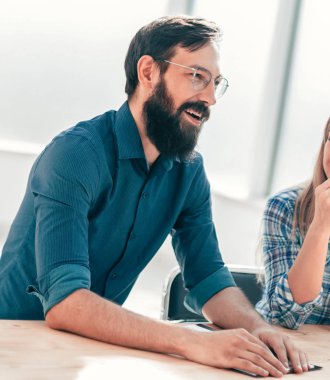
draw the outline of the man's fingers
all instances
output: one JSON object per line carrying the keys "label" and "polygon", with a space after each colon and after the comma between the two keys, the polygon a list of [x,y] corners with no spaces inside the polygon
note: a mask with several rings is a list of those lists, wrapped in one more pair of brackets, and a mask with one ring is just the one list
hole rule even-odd
{"label": "man's fingers", "polygon": [[304,371],[303,366],[307,364],[308,367],[308,362],[306,362],[306,357],[305,353],[299,350],[297,350],[290,340],[287,338],[288,339],[284,339],[284,344],[285,344],[289,359],[293,368],[294,372],[298,373],[302,373]]}
{"label": "man's fingers", "polygon": [[283,341],[282,340],[279,342],[277,342],[272,345],[272,350],[273,348],[274,353],[282,364],[283,364],[285,368],[289,369],[289,359],[287,354],[287,350],[285,345]]}
{"label": "man's fingers", "polygon": [[[274,353],[285,368],[287,369],[291,366],[295,373],[301,373],[309,370],[309,364],[307,356],[305,353],[295,347],[291,339],[287,335],[279,333],[269,333],[265,334],[263,331],[260,335],[260,330],[258,337],[267,344],[272,349]],[[277,364],[266,358],[267,361],[274,365],[277,369],[282,370]],[[284,369],[283,373],[286,373]]]}
{"label": "man's fingers", "polygon": [[268,347],[266,349],[258,346],[255,346],[253,350],[253,351],[269,363],[274,368],[278,371],[279,371],[283,374],[286,374],[288,370],[289,366],[284,364],[270,351]]}
{"label": "man's fingers", "polygon": [[277,350],[275,351],[276,357],[267,345],[262,341],[253,335],[247,332],[245,336],[252,345],[255,345],[247,348],[249,351],[254,352],[261,356],[263,358],[275,368],[282,373],[286,374],[289,368],[288,359],[286,353],[286,348],[282,341],[278,346]]}
{"label": "man's fingers", "polygon": [[[244,350],[240,352],[239,356],[243,359],[248,361],[250,363],[255,367],[259,368],[267,372],[272,376],[276,377],[280,377],[287,372],[278,360],[270,353],[265,350],[260,353],[253,352]],[[281,368],[279,370],[278,366]]]}
{"label": "man's fingers", "polygon": [[256,337],[249,333],[248,332],[248,336],[246,336],[247,340],[252,343],[258,345],[263,348],[269,350],[268,346],[266,344]]}
{"label": "man's fingers", "polygon": [[270,351],[268,346],[262,341],[258,338],[250,333],[246,330],[241,328],[243,336],[250,342],[259,345],[261,347]]}
{"label": "man's fingers", "polygon": [[303,371],[305,372],[309,371],[309,363],[308,358],[306,353],[302,352],[300,354],[300,360],[302,367]]}
{"label": "man's fingers", "polygon": [[244,350],[239,356],[254,363],[256,365],[262,368],[267,371],[273,376],[279,377],[281,375],[287,373],[287,368],[281,362],[281,361],[276,358],[271,351],[262,341],[246,331],[244,329],[241,333],[241,337],[243,340],[240,345],[241,350]]}
{"label": "man's fingers", "polygon": [[249,374],[253,374],[258,375],[263,377],[267,377],[269,376],[269,372],[266,370],[258,366],[247,360],[240,358],[239,358],[235,360],[234,368],[233,369],[244,371],[248,373]]}

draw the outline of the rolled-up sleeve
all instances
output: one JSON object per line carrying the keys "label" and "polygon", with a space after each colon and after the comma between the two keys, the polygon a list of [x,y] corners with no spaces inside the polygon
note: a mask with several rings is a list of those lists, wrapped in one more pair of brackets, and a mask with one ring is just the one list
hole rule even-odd
{"label": "rolled-up sleeve", "polygon": [[225,288],[232,286],[236,286],[231,274],[226,266],[222,266],[222,267],[202,280],[189,290],[187,295],[185,299],[185,306],[192,311],[197,313],[202,314],[202,309],[205,303],[214,295]]}
{"label": "rolled-up sleeve", "polygon": [[315,299],[303,304],[297,304],[294,300],[288,282],[288,273],[296,258],[301,247],[301,243],[296,236],[295,242],[292,238],[292,229],[295,200],[287,197],[275,196],[268,201],[265,210],[263,221],[263,239],[262,243],[265,269],[265,289],[262,299],[256,306],[257,311],[268,321],[275,324],[279,324],[287,328],[296,329],[311,315],[315,307],[322,305],[322,291]]}
{"label": "rolled-up sleeve", "polygon": [[97,156],[89,141],[85,138],[68,134],[65,138],[59,137],[48,146],[37,161],[31,179],[31,190],[34,196],[34,206],[36,219],[35,246],[37,275],[36,284],[29,284],[27,292],[38,297],[42,303],[45,315],[54,306],[76,290],[83,288],[90,289],[90,277],[88,247],[88,214],[98,180],[98,173]]}
{"label": "rolled-up sleeve", "polygon": [[190,188],[186,199],[185,206],[175,224],[172,234],[172,244],[179,264],[181,269],[185,286],[188,291],[185,300],[185,304],[187,308],[197,313],[202,314],[202,309],[204,305],[210,298],[223,289],[232,286],[236,286],[231,274],[227,267],[225,266],[221,256],[214,226],[212,219],[211,206],[210,187],[206,176],[202,162],[201,162]]}
{"label": "rolled-up sleeve", "polygon": [[90,289],[90,274],[89,269],[81,265],[71,264],[65,264],[52,270],[41,278],[38,278],[38,287],[30,284],[27,288],[27,293],[36,296],[42,304],[45,315],[54,306],[78,289]]}

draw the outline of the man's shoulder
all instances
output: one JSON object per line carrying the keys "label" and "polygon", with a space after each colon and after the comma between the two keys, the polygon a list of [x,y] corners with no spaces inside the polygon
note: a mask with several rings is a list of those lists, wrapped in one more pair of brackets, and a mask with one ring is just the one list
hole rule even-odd
{"label": "man's shoulder", "polygon": [[42,153],[41,157],[47,152],[56,150],[60,152],[71,151],[80,151],[82,155],[85,150],[93,150],[98,156],[104,150],[106,146],[111,146],[111,142],[113,139],[113,127],[116,111],[108,111],[91,119],[78,122],[77,124],[57,134],[47,145]]}
{"label": "man's shoulder", "polygon": [[93,142],[102,144],[107,136],[112,136],[112,132],[115,118],[116,114],[116,111],[112,110],[104,113],[100,115],[96,116],[91,119],[78,122],[77,124],[70,128],[65,130],[56,136],[55,136],[53,140],[60,138],[68,138],[74,140],[75,137],[79,139],[84,138]]}

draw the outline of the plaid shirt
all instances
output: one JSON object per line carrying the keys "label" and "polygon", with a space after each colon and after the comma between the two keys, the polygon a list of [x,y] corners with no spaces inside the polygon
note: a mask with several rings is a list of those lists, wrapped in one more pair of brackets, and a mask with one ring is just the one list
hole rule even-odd
{"label": "plaid shirt", "polygon": [[330,324],[330,245],[328,245],[328,251],[323,279],[322,288],[319,295],[312,301],[301,304],[295,303],[288,283],[288,272],[295,260],[302,245],[302,237],[298,228],[296,231],[295,241],[292,241],[292,227],[295,203],[300,189],[299,187],[294,187],[283,191],[269,199],[265,209],[263,221],[263,239],[262,244],[265,269],[265,287],[262,299],[256,304],[256,309],[265,319],[271,323],[278,324],[292,329],[296,329],[304,323],[311,324]]}

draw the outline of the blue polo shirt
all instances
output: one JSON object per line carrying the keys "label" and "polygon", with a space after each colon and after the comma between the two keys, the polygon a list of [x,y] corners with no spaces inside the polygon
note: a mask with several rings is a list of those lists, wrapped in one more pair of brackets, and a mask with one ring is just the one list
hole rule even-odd
{"label": "blue polo shirt", "polygon": [[205,174],[201,156],[197,152],[193,159],[186,161],[160,155],[154,165],[149,170],[139,134],[127,102],[117,111],[110,111],[89,121],[82,122],[55,137],[36,160],[30,173],[26,193],[17,215],[11,227],[0,261],[0,318],[19,319],[43,319],[49,309],[78,289],[86,288],[120,305],[125,301],[139,274],[155,254],[168,235],[172,234],[172,244],[183,275],[188,294],[185,301],[189,308],[199,313],[205,302],[223,288],[236,285],[221,258],[211,213],[210,188]]}

